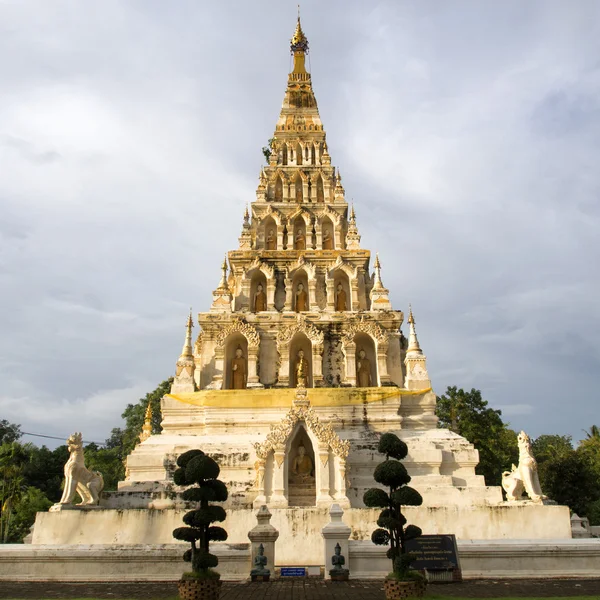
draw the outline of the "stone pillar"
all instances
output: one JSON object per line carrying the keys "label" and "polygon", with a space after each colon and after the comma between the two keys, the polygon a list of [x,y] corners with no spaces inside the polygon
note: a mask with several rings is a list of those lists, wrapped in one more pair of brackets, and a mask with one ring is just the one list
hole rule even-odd
{"label": "stone pillar", "polygon": [[236,304],[241,310],[245,309],[250,310],[250,301],[251,279],[244,278],[242,282],[241,288],[241,292],[239,298],[239,302],[236,302]]}
{"label": "stone pillar", "polygon": [[285,291],[286,295],[284,307],[284,311],[292,311],[293,286],[293,282],[291,278],[285,278],[284,281]]}
{"label": "stone pillar", "polygon": [[359,287],[358,280],[359,279],[355,278],[350,281],[351,291],[351,303],[350,310],[355,311],[360,310],[359,299]]}
{"label": "stone pillar", "polygon": [[391,378],[388,373],[387,366],[387,356],[388,344],[381,343],[377,343],[377,357],[378,375],[379,381],[378,385],[383,386],[388,386],[392,385]]}
{"label": "stone pillar", "polygon": [[275,307],[275,299],[276,285],[277,279],[275,277],[271,279],[267,279],[267,287],[266,291],[267,301],[267,310],[272,311],[276,310]]}
{"label": "stone pillar", "polygon": [[351,528],[342,521],[344,511],[339,504],[332,504],[329,512],[330,516],[330,521],[322,530],[322,536],[324,540],[325,566],[325,579],[331,579],[329,572],[333,567],[331,559],[335,552],[335,547],[338,543],[341,548],[341,554],[345,557],[346,561],[345,567],[350,570],[349,559],[349,538],[351,534]]}
{"label": "stone pillar", "polygon": [[356,343],[343,342],[343,350],[345,358],[345,384],[351,386],[356,387],[357,383],[356,378]]}
{"label": "stone pillar", "polygon": [[277,250],[283,250],[284,248],[284,229],[283,225],[277,225]]}
{"label": "stone pillar", "polygon": [[327,310],[332,312],[335,311],[335,289],[334,278],[328,274],[326,276],[326,282],[327,304]]}
{"label": "stone pillar", "polygon": [[312,342],[312,379],[313,387],[323,387],[323,381],[322,361],[323,363],[322,355],[324,350],[323,345]]}
{"label": "stone pillar", "polygon": [[334,225],[334,249],[343,249],[344,246],[343,241],[343,233],[342,226],[340,225]]}
{"label": "stone pillar", "polygon": [[259,458],[256,465],[257,475],[257,490],[258,494],[253,503],[254,508],[260,507],[266,503],[265,486],[265,473],[266,461]]}
{"label": "stone pillar", "polygon": [[309,279],[308,283],[309,301],[309,311],[313,311],[317,310],[317,303],[316,294],[317,282],[316,277],[312,279]]}
{"label": "stone pillar", "polygon": [[288,505],[288,501],[285,494],[286,490],[285,473],[285,445],[280,445],[274,450],[273,469],[273,492],[269,503],[271,507],[278,508],[286,508]]}
{"label": "stone pillar", "polygon": [[288,228],[288,232],[287,249],[289,250],[294,249],[294,231],[293,224],[290,224],[290,227]]}
{"label": "stone pillar", "polygon": [[303,202],[308,204],[309,200],[309,193],[308,178],[304,179],[302,179],[303,197]]}
{"label": "stone pillar", "polygon": [[251,568],[254,568],[254,563],[260,544],[262,544],[264,549],[264,555],[267,559],[265,568],[269,570],[274,574],[275,560],[275,543],[279,536],[279,532],[270,522],[272,516],[267,506],[263,504],[256,513],[258,523],[253,529],[248,532],[248,537],[251,542]]}
{"label": "stone pillar", "polygon": [[214,389],[219,390],[224,388],[224,358],[225,350],[223,346],[215,348],[215,364],[214,368],[212,381],[206,389]]}
{"label": "stone pillar", "polygon": [[260,388],[265,387],[260,383],[257,371],[257,365],[258,359],[259,347],[249,346],[248,349],[248,369],[247,388]]}
{"label": "stone pillar", "polygon": [[317,219],[315,223],[316,245],[316,249],[321,250],[322,248],[322,227],[321,222]]}
{"label": "stone pillar", "polygon": [[350,508],[350,502],[346,494],[346,458],[336,457],[336,467],[337,465],[336,474],[337,474],[336,481],[336,492],[334,498],[337,503],[344,508]]}
{"label": "stone pillar", "polygon": [[312,231],[312,221],[309,225],[305,225],[306,229],[306,246],[307,250],[313,249],[314,245],[314,243]]}
{"label": "stone pillar", "polygon": [[285,344],[281,346],[278,346],[279,359],[279,371],[278,376],[277,387],[289,387],[290,383],[289,376],[290,371],[289,348],[289,344]]}
{"label": "stone pillar", "polygon": [[330,457],[329,445],[325,444],[319,444],[316,459],[316,466],[319,476],[317,481],[318,483],[318,492],[316,500],[316,505],[329,507],[333,500],[330,493],[329,461]]}

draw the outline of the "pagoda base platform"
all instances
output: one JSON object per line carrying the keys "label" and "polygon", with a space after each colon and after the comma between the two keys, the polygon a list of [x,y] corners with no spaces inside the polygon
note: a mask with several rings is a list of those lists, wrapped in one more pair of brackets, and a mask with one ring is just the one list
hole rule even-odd
{"label": "pagoda base platform", "polygon": [[[454,533],[458,539],[571,539],[571,530],[568,506],[549,506],[525,503],[514,505],[455,507],[406,507],[405,513],[409,523],[418,524],[426,534],[441,534]],[[147,509],[106,509],[90,511],[80,510],[49,513],[37,513],[32,544],[67,545],[116,544],[123,545],[158,544],[173,544],[172,530],[181,526],[185,508],[159,510]],[[280,532],[276,550],[276,563],[290,565],[325,564],[324,547],[321,530],[329,521],[329,509],[316,507],[292,507],[280,509],[271,508],[272,517],[271,522]],[[222,525],[228,532],[228,544],[247,544],[249,531],[256,525],[256,511],[252,509],[227,509],[227,519]],[[379,511],[375,509],[349,508],[344,513],[343,520],[352,530],[352,539],[368,541],[374,529]]]}

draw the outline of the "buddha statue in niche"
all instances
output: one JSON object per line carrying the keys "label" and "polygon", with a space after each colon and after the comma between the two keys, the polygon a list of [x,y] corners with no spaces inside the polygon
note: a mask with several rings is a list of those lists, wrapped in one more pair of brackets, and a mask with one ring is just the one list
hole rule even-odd
{"label": "buddha statue in niche", "polygon": [[241,346],[238,346],[235,352],[235,356],[231,361],[231,377],[232,389],[246,389],[247,379],[247,368],[246,361]]}
{"label": "buddha statue in niche", "polygon": [[267,310],[266,294],[263,290],[263,287],[261,283],[258,283],[256,292],[254,296],[254,312],[259,312]]}
{"label": "buddha statue in niche", "polygon": [[302,229],[299,229],[296,235],[295,240],[295,249],[298,250],[305,250],[306,248],[306,240],[304,232]]}
{"label": "buddha statue in niche", "polygon": [[308,297],[307,293],[304,289],[303,283],[298,283],[296,294],[295,311],[299,312],[308,311]]}
{"label": "buddha statue in niche", "polygon": [[342,312],[347,310],[346,294],[341,283],[338,283],[336,292],[335,305],[335,310],[338,312]]}
{"label": "buddha statue in niche", "polygon": [[357,375],[357,387],[372,387],[371,368],[370,361],[366,357],[366,353],[364,349],[360,349],[358,356],[358,359],[356,363]]}
{"label": "buddha statue in niche", "polygon": [[333,250],[334,248],[334,244],[332,234],[331,234],[329,229],[325,229],[323,234],[322,247],[323,250]]}
{"label": "buddha statue in niche", "polygon": [[308,376],[308,362],[306,358],[304,358],[304,351],[299,349],[295,366],[296,382],[296,387],[305,387],[307,382]]}
{"label": "buddha statue in niche", "polygon": [[313,470],[313,461],[306,453],[306,449],[302,443],[298,448],[298,453],[292,462],[291,477],[292,482],[297,483],[311,483],[314,481]]}
{"label": "buddha statue in niche", "polygon": [[274,230],[273,229],[269,229],[268,233],[267,233],[265,245],[266,250],[276,250],[277,242],[277,237]]}

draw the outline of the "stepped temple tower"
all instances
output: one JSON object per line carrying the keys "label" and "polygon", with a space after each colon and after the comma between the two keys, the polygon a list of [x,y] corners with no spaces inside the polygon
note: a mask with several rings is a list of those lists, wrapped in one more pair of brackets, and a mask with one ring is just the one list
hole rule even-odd
{"label": "stepped temple tower", "polygon": [[569,510],[565,507],[533,505],[507,506],[499,486],[489,487],[475,471],[479,456],[472,444],[455,433],[437,428],[436,401],[410,307],[405,325],[403,312],[393,309],[379,259],[362,246],[355,209],[347,203],[339,170],[333,166],[310,77],[304,62],[309,46],[299,20],[290,44],[294,61],[268,153],[268,163],[260,170],[256,195],[244,214],[237,247],[229,251],[215,277],[216,287],[207,310],[198,314],[195,340],[192,314],[187,321],[183,348],[176,362],[173,389],[162,400],[162,433],[153,436],[148,423],[135,450],[126,459],[126,475],[117,492],[104,492],[100,510],[83,515],[75,511],[46,514],[34,531],[34,543],[103,544],[169,544],[184,511],[172,479],[178,454],[199,447],[221,464],[221,478],[229,488],[226,527],[231,544],[247,543],[256,508],[267,504],[279,533],[278,564],[297,565],[325,565],[321,532],[333,502],[342,506],[354,540],[369,540],[379,511],[364,507],[363,493],[374,485],[373,472],[381,458],[376,449],[381,434],[392,430],[408,444],[409,454],[404,462],[425,503],[420,507],[407,507],[407,518],[428,533],[455,533],[459,539],[538,538],[570,538]]}
{"label": "stepped temple tower", "polygon": [[280,114],[268,151],[268,163],[260,170],[256,197],[245,211],[237,247],[226,255],[209,310],[198,315],[199,332],[193,345],[191,314],[188,320],[184,346],[177,363],[171,394],[163,398],[163,432],[141,443],[127,460],[128,476],[122,489],[152,481],[167,485],[175,456],[185,449],[199,446],[220,458],[226,483],[233,489],[231,507],[329,506],[335,501],[346,507],[363,507],[362,494],[371,485],[378,434],[391,430],[398,432],[411,448],[408,464],[414,481],[428,502],[497,502],[502,499],[500,488],[488,488],[474,470],[479,456],[468,441],[450,432],[436,429],[435,397],[410,311],[406,338],[402,332],[404,313],[393,308],[382,278],[381,260],[362,247],[355,210],[347,203],[339,169],[333,166],[311,79],[304,63],[309,44],[299,21],[290,43],[294,69],[289,74]]}

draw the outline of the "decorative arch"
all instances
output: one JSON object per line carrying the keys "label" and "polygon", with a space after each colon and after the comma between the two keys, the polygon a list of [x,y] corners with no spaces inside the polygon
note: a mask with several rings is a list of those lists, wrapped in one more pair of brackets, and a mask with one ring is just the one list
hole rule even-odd
{"label": "decorative arch", "polygon": [[322,368],[322,358],[324,343],[324,333],[303,317],[303,316],[299,315],[293,324],[281,328],[277,335],[276,341],[279,358],[279,375],[278,382],[282,385],[290,385],[290,347],[296,334],[301,333],[309,340],[311,353],[311,371],[312,387],[317,387],[321,385],[323,381]]}
{"label": "decorative arch", "polygon": [[277,281],[274,267],[269,265],[261,260],[257,257],[244,273],[242,284],[242,297],[248,300],[248,304],[251,311],[255,310],[253,301],[258,283],[262,283],[266,294],[267,310],[274,310],[274,300]]}
{"label": "decorative arch", "polygon": [[[277,424],[272,426],[264,441],[260,443],[253,443],[257,458],[255,465],[257,473],[256,479],[258,494],[254,504],[258,506],[265,503],[273,507],[288,507],[288,491],[287,484],[290,446],[300,427],[304,428],[313,445],[315,452],[315,470],[317,495],[316,504],[320,506],[329,506],[334,500],[345,507],[349,507],[349,501],[346,495],[346,462],[350,449],[349,441],[340,439],[330,423],[322,422],[310,406],[305,396],[298,390],[294,405],[282,420]],[[271,482],[270,488],[272,492],[268,500],[265,493],[266,489],[265,480]]]}
{"label": "decorative arch", "polygon": [[236,318],[222,328],[219,332],[215,339],[215,365],[213,379],[206,389],[222,389],[227,382],[223,381],[226,376],[227,343],[229,338],[238,334],[246,340],[247,346],[247,363],[248,367],[247,378],[247,387],[252,388],[263,387],[259,380],[257,369],[258,357],[260,342],[260,336],[257,330],[250,324],[241,319]]}
{"label": "decorative arch", "polygon": [[356,340],[357,334],[364,334],[372,340],[375,348],[377,382],[373,382],[373,385],[380,386],[391,385],[391,379],[387,370],[387,353],[389,345],[389,334],[380,326],[374,321],[366,321],[362,317],[360,320],[352,324],[346,329],[345,333],[342,337],[342,349],[345,359],[345,384],[353,386],[357,386],[356,369],[356,357],[357,347]]}
{"label": "decorative arch", "polygon": [[329,310],[336,310],[336,292],[338,283],[341,283],[346,295],[346,300],[347,310],[359,310],[359,291],[358,268],[351,265],[342,259],[340,254],[335,263],[329,267],[326,274],[327,305]]}

